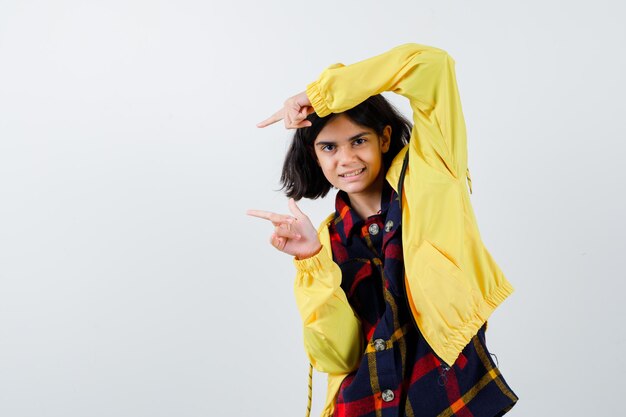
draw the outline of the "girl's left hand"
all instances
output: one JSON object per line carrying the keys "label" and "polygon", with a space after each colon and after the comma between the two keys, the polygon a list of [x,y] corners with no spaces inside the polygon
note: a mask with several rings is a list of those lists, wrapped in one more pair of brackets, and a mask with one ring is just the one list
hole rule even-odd
{"label": "girl's left hand", "polygon": [[289,199],[289,207],[293,216],[280,214],[258,210],[248,210],[246,214],[271,221],[275,228],[273,233],[270,238],[270,243],[278,250],[296,257],[298,259],[304,259],[315,255],[321,248],[321,244],[316,230],[309,219],[297,206],[293,198]]}

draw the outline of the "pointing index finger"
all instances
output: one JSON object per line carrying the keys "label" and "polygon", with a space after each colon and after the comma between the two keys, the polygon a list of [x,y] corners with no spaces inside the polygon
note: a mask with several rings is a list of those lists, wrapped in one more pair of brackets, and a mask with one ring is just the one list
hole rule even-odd
{"label": "pointing index finger", "polygon": [[264,219],[271,220],[271,216],[273,213],[265,211],[259,210],[247,210],[246,213],[248,215]]}
{"label": "pointing index finger", "polygon": [[271,116],[263,121],[257,124],[257,127],[262,128],[270,125],[279,121],[283,119],[282,110],[279,110],[279,111],[275,113]]}
{"label": "pointing index finger", "polygon": [[294,220],[292,216],[282,215],[276,213],[260,210],[247,210],[246,214],[271,221],[273,223],[278,223],[282,222],[293,223]]}

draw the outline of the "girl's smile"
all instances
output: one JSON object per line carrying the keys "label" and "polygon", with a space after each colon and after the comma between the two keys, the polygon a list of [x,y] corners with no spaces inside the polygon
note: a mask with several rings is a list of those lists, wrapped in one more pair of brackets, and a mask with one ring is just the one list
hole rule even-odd
{"label": "girl's smile", "polygon": [[344,174],[340,174],[338,175],[344,178],[352,178],[357,176],[364,172],[365,168],[360,168],[360,169]]}

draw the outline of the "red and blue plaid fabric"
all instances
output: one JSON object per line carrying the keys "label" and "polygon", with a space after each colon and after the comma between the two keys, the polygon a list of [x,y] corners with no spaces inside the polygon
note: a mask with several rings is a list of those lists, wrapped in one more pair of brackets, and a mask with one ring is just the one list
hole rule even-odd
{"label": "red and blue plaid fabric", "polygon": [[363,220],[350,207],[349,196],[340,190],[336,197],[336,216],[330,227],[331,243],[334,261],[340,266],[342,273],[342,288],[355,312],[361,320],[366,349],[358,369],[347,376],[340,387],[334,417],[380,417],[403,416],[442,417],[446,416],[471,417],[488,417],[501,416],[511,409],[518,399],[507,384],[492,360],[485,343],[485,325],[481,328],[450,368],[441,362],[420,333],[413,320],[406,298],[400,225],[401,215],[397,194],[385,181],[380,213]]}

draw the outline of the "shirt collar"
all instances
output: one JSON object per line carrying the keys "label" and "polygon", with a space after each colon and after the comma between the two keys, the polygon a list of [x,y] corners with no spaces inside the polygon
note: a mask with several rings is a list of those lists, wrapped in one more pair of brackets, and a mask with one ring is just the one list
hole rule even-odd
{"label": "shirt collar", "polygon": [[[343,244],[346,245],[352,234],[359,232],[364,221],[351,207],[349,198],[346,192],[340,190],[337,192],[335,202],[335,217],[334,222],[335,228],[340,237]],[[380,212],[369,217],[381,216],[384,220],[392,198],[392,189],[388,182],[384,181],[381,199],[381,208]]]}

